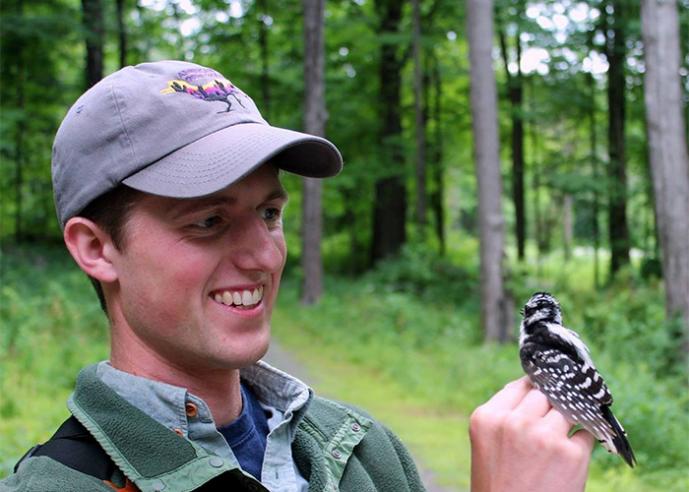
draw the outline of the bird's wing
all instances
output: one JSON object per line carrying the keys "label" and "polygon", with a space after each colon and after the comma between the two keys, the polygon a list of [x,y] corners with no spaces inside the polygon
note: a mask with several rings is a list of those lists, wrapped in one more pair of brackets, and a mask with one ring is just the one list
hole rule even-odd
{"label": "bird's wing", "polygon": [[615,432],[601,411],[601,406],[609,406],[612,402],[612,398],[604,381],[595,369],[587,364],[581,364],[559,350],[546,350],[533,354],[524,361],[524,368],[533,383],[541,392],[545,394],[551,404],[555,408],[570,422],[574,424],[579,424],[594,435],[598,440],[611,443]]}

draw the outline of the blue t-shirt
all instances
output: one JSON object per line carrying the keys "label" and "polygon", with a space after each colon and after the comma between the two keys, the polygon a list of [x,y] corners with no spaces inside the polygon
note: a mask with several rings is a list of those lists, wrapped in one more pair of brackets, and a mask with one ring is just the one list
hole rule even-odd
{"label": "blue t-shirt", "polygon": [[266,448],[267,436],[269,431],[267,414],[260,405],[255,395],[248,386],[242,383],[241,389],[243,404],[241,415],[236,420],[225,426],[218,428],[228,443],[243,470],[249,473],[260,481],[261,477],[261,471]]}

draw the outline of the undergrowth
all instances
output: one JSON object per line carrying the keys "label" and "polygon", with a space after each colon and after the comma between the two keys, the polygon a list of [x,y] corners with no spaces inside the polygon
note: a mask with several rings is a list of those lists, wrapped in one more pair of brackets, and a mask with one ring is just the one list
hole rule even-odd
{"label": "undergrowth", "polygon": [[[436,410],[440,416],[449,413],[467,415],[508,381],[521,376],[516,344],[484,345],[479,324],[478,273],[474,263],[463,258],[439,259],[421,250],[407,249],[399,260],[383,262],[378,269],[359,278],[327,277],[327,295],[315,306],[304,308],[297,303],[297,279],[287,274],[273,322],[278,336],[308,342],[307,349],[349,365],[361,367],[405,389],[412,403]],[[680,339],[676,327],[664,321],[662,290],[658,281],[642,281],[631,272],[621,275],[617,282],[597,292],[590,287],[590,271],[575,260],[566,266],[557,262],[541,264],[542,278],[527,269],[513,271],[509,287],[519,304],[535,290],[549,290],[561,300],[566,324],[581,333],[616,398],[613,409],[626,428],[640,464],[632,473],[617,457],[606,455],[598,445],[595,455],[591,491],[618,490],[682,490],[689,488],[689,401],[686,369],[677,358]],[[63,250],[43,247],[3,251],[0,294],[0,476],[6,475],[19,457],[35,443],[46,440],[67,415],[65,402],[80,368],[107,357],[107,326],[87,278],[76,268]],[[440,452],[429,444],[428,453]]]}
{"label": "undergrowth", "polygon": [[[379,268],[359,279],[329,278],[326,294],[316,307],[296,308],[296,281],[283,290],[278,319],[307,333],[313,346],[330,347],[334,357],[365,366],[402,384],[416,399],[450,411],[469,413],[508,381],[522,375],[516,342],[500,346],[483,344],[480,326],[477,272],[473,268],[461,267],[420,251],[406,248],[399,259],[382,263]],[[560,299],[566,324],[579,332],[592,350],[592,355],[615,397],[613,409],[626,428],[640,464],[632,476],[641,476],[647,485],[663,484],[673,490],[686,490],[689,486],[689,399],[686,368],[678,357],[681,341],[677,326],[664,320],[662,289],[658,282],[643,281],[629,271],[621,274],[615,283],[597,291],[586,285],[577,274],[582,265],[574,261],[569,265],[556,265],[559,273],[546,280],[525,271],[513,277],[509,287],[514,298],[524,303],[534,291],[549,290]],[[605,477],[602,482],[619,484],[614,490],[635,490],[622,461],[597,446],[594,459],[596,473]],[[276,320],[276,331],[283,328]],[[519,327],[513,326],[515,338]]]}
{"label": "undergrowth", "polygon": [[16,249],[3,252],[1,257],[2,275],[0,286],[0,437],[0,477],[9,473],[17,460],[32,446],[47,439],[68,415],[66,400],[72,390],[79,370],[85,365],[107,357],[107,333],[106,324],[88,280],[74,265],[62,249],[41,247]]}

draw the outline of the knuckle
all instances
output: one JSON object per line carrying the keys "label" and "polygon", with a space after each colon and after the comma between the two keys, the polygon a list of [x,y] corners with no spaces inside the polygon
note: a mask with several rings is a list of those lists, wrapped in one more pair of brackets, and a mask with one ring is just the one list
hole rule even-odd
{"label": "knuckle", "polygon": [[525,376],[515,380],[513,380],[507,383],[503,386],[503,390],[509,390],[515,388],[522,388],[526,386],[527,384],[531,385],[530,384]]}
{"label": "knuckle", "polygon": [[505,419],[504,426],[505,432],[511,434],[516,434],[524,432],[528,427],[526,420],[522,416],[517,416],[513,414],[509,416],[509,418]]}
{"label": "knuckle", "polygon": [[502,417],[501,413],[490,409],[490,408],[485,405],[481,405],[474,410],[471,415],[469,420],[470,424],[470,434],[473,435],[481,433],[493,432],[499,428]]}
{"label": "knuckle", "polygon": [[470,428],[479,428],[484,427],[489,419],[489,413],[483,405],[478,407],[474,410],[470,416]]}
{"label": "knuckle", "polygon": [[566,452],[566,455],[568,459],[576,463],[580,463],[585,459],[586,455],[583,449],[579,446],[569,446]]}
{"label": "knuckle", "polygon": [[568,442],[566,443],[559,443],[558,449],[559,455],[569,462],[578,463],[582,460],[583,455],[576,445],[572,445],[572,444]]}
{"label": "knuckle", "polygon": [[581,456],[578,447],[570,441],[570,439],[566,437],[560,438],[553,438],[550,446],[552,454],[568,462],[579,462]]}
{"label": "knuckle", "polygon": [[546,450],[550,453],[557,454],[557,443],[553,436],[545,432],[540,431],[533,434],[532,437],[535,446],[536,446],[540,449]]}
{"label": "knuckle", "polygon": [[570,451],[569,451],[571,459],[577,462],[581,463],[586,461],[590,458],[591,450],[585,442],[572,442],[570,439]]}
{"label": "knuckle", "polygon": [[506,390],[508,390],[515,387],[519,385],[520,380],[512,380],[514,381],[510,381],[503,385],[503,386],[501,391]]}
{"label": "knuckle", "polygon": [[546,405],[550,408],[550,404],[547,397],[541,390],[534,388],[533,387],[530,391],[530,397],[536,399],[539,405]]}

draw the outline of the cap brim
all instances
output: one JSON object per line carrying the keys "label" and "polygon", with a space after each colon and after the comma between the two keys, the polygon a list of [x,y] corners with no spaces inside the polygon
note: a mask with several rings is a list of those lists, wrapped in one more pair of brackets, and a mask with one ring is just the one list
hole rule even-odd
{"label": "cap brim", "polygon": [[243,123],[224,128],[194,142],[164,157],[121,181],[126,185],[138,190],[157,195],[180,198],[190,198],[208,195],[220,190],[239,180],[269,160],[280,168],[296,174],[308,177],[322,178],[336,175],[342,168],[342,158],[337,148],[328,140],[311,135],[258,123]]}

